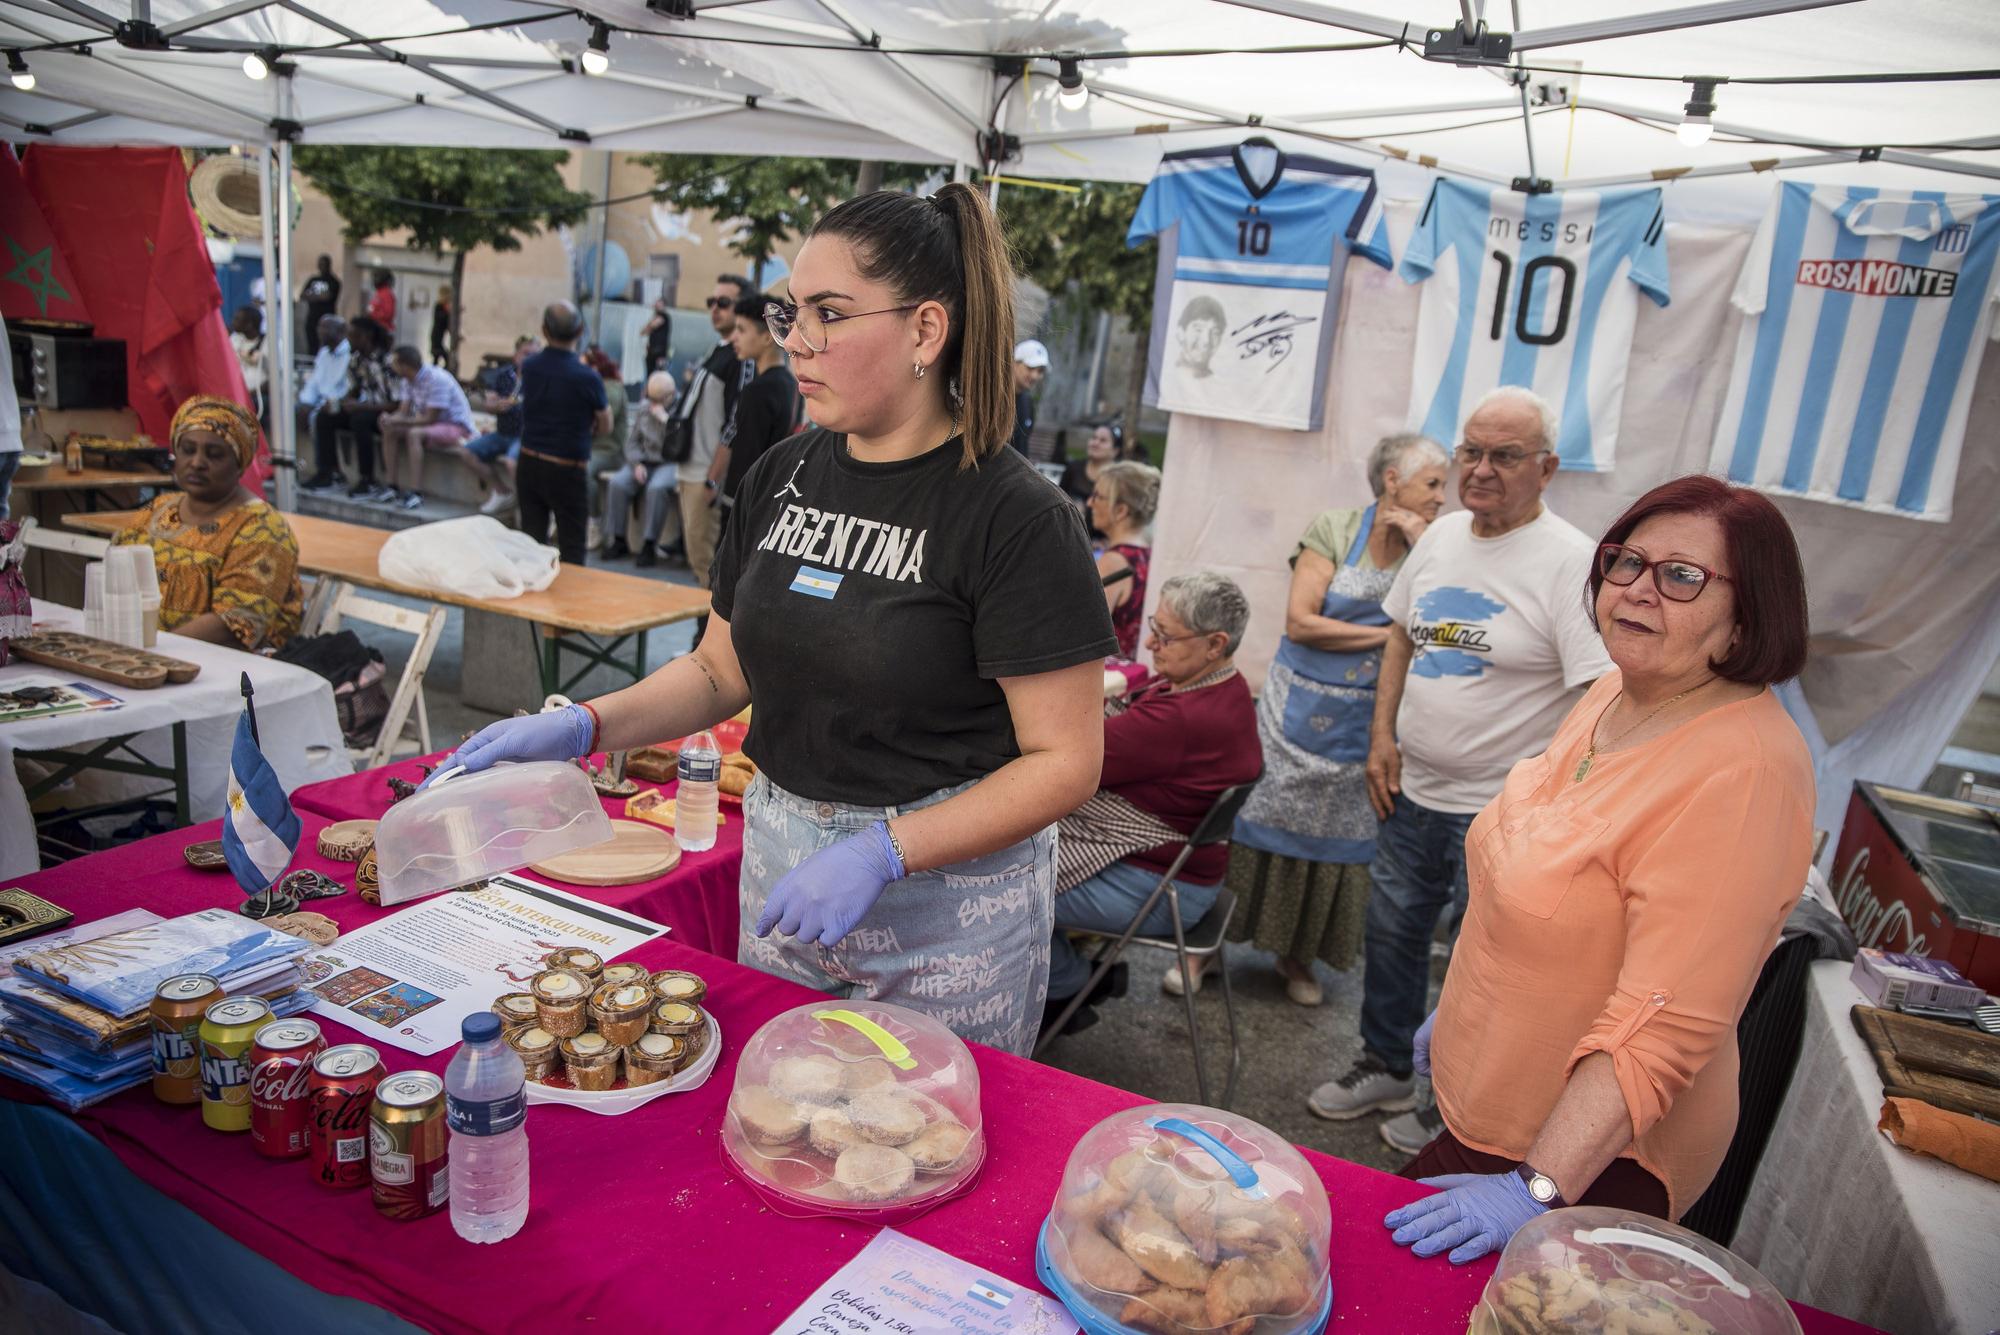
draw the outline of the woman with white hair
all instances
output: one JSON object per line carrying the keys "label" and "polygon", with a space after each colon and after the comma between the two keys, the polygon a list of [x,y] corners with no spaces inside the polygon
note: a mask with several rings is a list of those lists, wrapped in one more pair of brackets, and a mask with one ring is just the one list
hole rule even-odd
{"label": "woman with white hair", "polygon": [[642,543],[635,564],[646,568],[656,564],[663,530],[670,517],[678,527],[677,469],[663,465],[669,410],[678,392],[670,372],[654,371],[645,382],[646,406],[632,418],[625,445],[623,467],[609,476],[605,514],[607,534],[602,556],[609,561],[631,554],[624,532],[634,497],[643,489]]}
{"label": "woman with white hair", "polygon": [[[1448,455],[1440,445],[1416,433],[1382,438],[1368,457],[1368,479],[1376,501],[1364,508],[1335,508],[1317,515],[1295,547],[1284,634],[1258,703],[1258,729],[1266,774],[1235,826],[1227,880],[1240,905],[1230,935],[1274,954],[1290,1001],[1310,1007],[1324,1000],[1313,961],[1349,968],[1362,936],[1377,820],[1368,800],[1365,771],[1377,673],[1390,619],[1380,605],[1406,555],[1444,503]],[[1169,968],[1162,983],[1170,993],[1181,990],[1179,970]]]}
{"label": "woman with white hair", "polygon": [[[1065,928],[1123,929],[1144,904],[1192,832],[1225,790],[1255,779],[1262,768],[1249,689],[1232,662],[1250,616],[1247,598],[1232,579],[1208,570],[1167,579],[1146,630],[1155,676],[1127,701],[1108,704],[1098,793],[1058,823],[1055,924],[1043,1025],[1050,1025],[1087,981],[1091,967],[1065,936]],[[1198,921],[1215,901],[1228,863],[1222,845],[1193,850],[1175,882],[1184,924]],[[1170,907],[1163,896],[1140,929],[1149,935],[1171,931]],[[1121,962],[1099,987],[1103,994],[1122,995],[1128,973]],[[1086,1002],[1065,1025],[1066,1034],[1086,1027],[1097,1018]]]}

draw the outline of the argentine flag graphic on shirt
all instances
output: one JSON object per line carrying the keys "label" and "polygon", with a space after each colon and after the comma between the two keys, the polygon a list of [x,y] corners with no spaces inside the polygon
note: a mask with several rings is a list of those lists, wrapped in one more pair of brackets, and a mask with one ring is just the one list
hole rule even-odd
{"label": "argentine flag graphic on shirt", "polygon": [[1660,190],[1649,188],[1605,192],[1571,191],[1533,195],[1445,178],[1435,184],[1399,265],[1404,281],[1423,284],[1409,421],[1420,432],[1451,448],[1480,396],[1504,384],[1530,388],[1555,408],[1560,420],[1558,452],[1563,468],[1603,472],[1613,468],[1626,373],[1640,292],[1664,308],[1670,296]]}
{"label": "argentine flag graphic on shirt", "polygon": [[226,863],[247,895],[260,893],[274,884],[289,866],[301,838],[301,824],[276,773],[262,753],[255,736],[252,709],[247,700],[233,741],[222,841]]}
{"label": "argentine flag graphic on shirt", "polygon": [[1711,456],[1711,469],[1759,489],[1934,521],[1948,520],[1974,380],[1993,323],[1996,259],[2000,254],[2000,196],[1956,195],[1781,183],[1744,265],[1732,300],[1745,313],[1729,390]]}

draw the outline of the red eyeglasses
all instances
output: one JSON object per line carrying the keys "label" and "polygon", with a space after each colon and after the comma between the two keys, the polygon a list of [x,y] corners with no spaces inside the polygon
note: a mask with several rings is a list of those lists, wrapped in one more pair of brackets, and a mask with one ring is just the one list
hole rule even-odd
{"label": "red eyeglasses", "polygon": [[1690,602],[1697,598],[1712,580],[1728,582],[1730,578],[1696,563],[1680,560],[1651,561],[1638,548],[1608,542],[1599,546],[1598,567],[1603,579],[1617,586],[1630,586],[1650,569],[1656,588],[1663,598],[1679,602]]}

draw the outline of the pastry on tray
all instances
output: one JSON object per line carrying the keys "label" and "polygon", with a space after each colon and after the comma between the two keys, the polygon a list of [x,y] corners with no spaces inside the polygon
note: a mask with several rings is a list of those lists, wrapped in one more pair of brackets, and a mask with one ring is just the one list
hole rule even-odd
{"label": "pastry on tray", "polygon": [[638,1040],[647,1030],[652,1001],[652,991],[643,983],[603,983],[593,992],[590,1002],[590,1016],[598,1031],[615,1046],[625,1047]]}
{"label": "pastry on tray", "polygon": [[659,1001],[677,1001],[697,1006],[704,1000],[706,993],[706,983],[700,976],[686,970],[660,970],[649,976],[654,993]]}
{"label": "pastry on tray", "polygon": [[504,1028],[517,1028],[536,1024],[539,1015],[537,1000],[531,992],[514,992],[504,994],[494,1000],[490,1008],[495,1015],[499,1017]]}
{"label": "pastry on tray", "polygon": [[549,969],[535,976],[530,983],[530,990],[536,998],[540,1024],[554,1034],[564,1038],[581,1034],[586,1027],[589,999],[593,989],[590,981],[580,973],[565,969]]}
{"label": "pastry on tray", "polygon": [[544,957],[544,966],[549,969],[570,969],[582,975],[594,984],[600,980],[605,967],[602,957],[593,951],[581,948],[561,948]]}
{"label": "pastry on tray", "polygon": [[914,1165],[909,1155],[896,1147],[874,1144],[863,1144],[843,1151],[836,1159],[833,1174],[834,1182],[848,1198],[861,1201],[883,1201],[895,1199],[909,1189],[914,1178]]}
{"label": "pastry on tray", "polygon": [[806,1133],[811,1110],[780,1096],[764,1085],[747,1085],[737,1088],[732,1094],[729,1105],[745,1135],[754,1144],[769,1147],[790,1145]]}
{"label": "pastry on tray", "polygon": [[602,1091],[611,1089],[618,1077],[624,1050],[599,1033],[589,1031],[562,1040],[561,1053],[567,1078],[576,1089],[588,1091]]}
{"label": "pastry on tray", "polygon": [[835,1107],[818,1108],[812,1115],[808,1129],[808,1141],[815,1151],[835,1160],[848,1149],[871,1143],[869,1137],[858,1127],[845,1110]]}
{"label": "pastry on tray", "polygon": [[913,1160],[919,1172],[946,1172],[956,1166],[972,1140],[971,1130],[955,1120],[934,1122],[903,1147]]}
{"label": "pastry on tray", "polygon": [[686,1045],[678,1038],[668,1035],[644,1033],[624,1051],[624,1069],[628,1085],[639,1086],[669,1079],[680,1069],[686,1059]]}
{"label": "pastry on tray", "polygon": [[606,965],[599,980],[600,984],[617,983],[633,983],[646,984],[651,976],[650,972],[645,966],[634,963],[616,963]]}
{"label": "pastry on tray", "polygon": [[526,1027],[503,1029],[504,1041],[522,1058],[528,1079],[540,1082],[553,1072],[559,1059],[558,1038],[545,1029],[531,1025]]}
{"label": "pastry on tray", "polygon": [[871,1142],[902,1147],[913,1141],[924,1128],[926,1119],[923,1109],[914,1099],[891,1090],[878,1090],[852,1097],[846,1104],[846,1112],[853,1125]]}
{"label": "pastry on tray", "polygon": [[[765,1080],[772,1093],[788,1102],[830,1106],[842,1097],[844,1079],[842,1065],[836,1058],[822,1054],[782,1057],[772,1064]],[[676,1003],[665,1003],[660,1009]]]}

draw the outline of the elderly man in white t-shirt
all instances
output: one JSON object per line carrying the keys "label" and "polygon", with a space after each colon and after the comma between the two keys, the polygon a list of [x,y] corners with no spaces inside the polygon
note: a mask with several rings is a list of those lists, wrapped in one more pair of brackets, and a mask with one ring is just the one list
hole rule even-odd
{"label": "elderly man in white t-shirt", "polygon": [[1393,621],[1377,682],[1367,779],[1380,824],[1367,911],[1361,1057],[1347,1073],[1318,1087],[1308,1099],[1311,1112],[1333,1120],[1414,1107],[1413,1045],[1427,1010],[1430,944],[1441,911],[1467,899],[1465,835],[1475,815],[1500,791],[1514,763],[1543,751],[1583,690],[1611,666],[1584,603],[1594,542],[1545,507],[1541,495],[1558,470],[1556,414],[1543,399],[1523,387],[1501,387],[1482,397],[1467,420],[1454,455],[1462,510],[1441,516],[1418,538],[1382,605]]}

